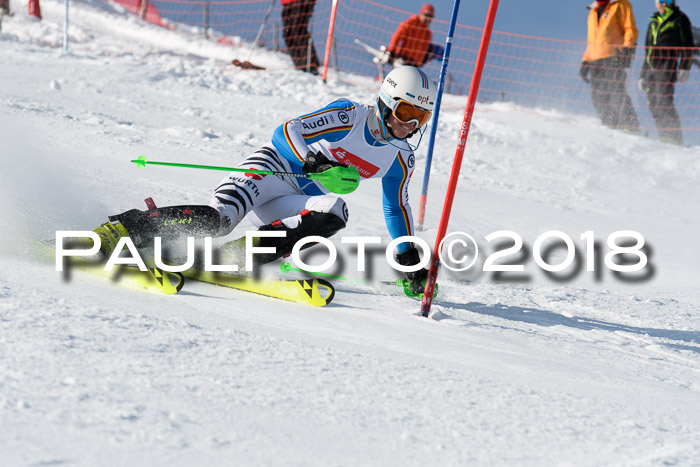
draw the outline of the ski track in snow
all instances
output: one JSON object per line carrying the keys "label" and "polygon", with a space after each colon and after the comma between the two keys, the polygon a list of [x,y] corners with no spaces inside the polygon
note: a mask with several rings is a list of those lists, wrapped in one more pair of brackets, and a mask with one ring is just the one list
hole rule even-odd
{"label": "ski track in snow", "polygon": [[[309,308],[200,283],[187,283],[182,293],[167,297],[114,284],[76,271],[68,282],[34,251],[35,241],[53,237],[55,230],[92,229],[109,215],[138,206],[150,195],[161,205],[207,202],[222,173],[163,168],[136,169],[128,161],[143,153],[152,160],[233,165],[268,140],[277,124],[343,97],[371,103],[378,83],[358,76],[325,85],[316,78],[292,71],[244,72],[226,64],[239,50],[204,41],[197,29],[166,30],[145,24],[119,7],[99,2],[71,3],[71,52],[62,55],[62,2],[44,1],[42,23],[19,14],[4,20],[0,39],[0,127],[3,161],[0,190],[5,215],[0,231],[0,453],[3,465],[564,465],[699,465],[700,453],[700,329],[697,257],[700,148],[677,148],[602,128],[594,118],[501,103],[477,105],[449,230],[467,232],[480,239],[497,230],[515,230],[531,248],[536,236],[553,229],[566,232],[583,248],[578,235],[592,229],[600,241],[616,230],[640,230],[651,246],[652,279],[627,284],[604,270],[598,280],[584,270],[569,281],[553,282],[526,260],[525,281],[496,282],[487,274],[440,274],[440,292],[431,321],[416,316],[420,303],[378,286],[338,282],[335,302],[322,309]],[[433,245],[466,99],[447,95],[439,124],[424,238]],[[370,180],[346,199],[351,214],[346,236],[380,235],[388,243],[381,212],[381,185]],[[420,147],[410,193],[416,212],[427,143]],[[259,52],[260,64],[279,68],[289,63],[286,55]],[[368,275],[373,281],[393,276],[379,254]],[[347,266],[333,272],[361,278]],[[245,220],[237,231],[251,228]]]}

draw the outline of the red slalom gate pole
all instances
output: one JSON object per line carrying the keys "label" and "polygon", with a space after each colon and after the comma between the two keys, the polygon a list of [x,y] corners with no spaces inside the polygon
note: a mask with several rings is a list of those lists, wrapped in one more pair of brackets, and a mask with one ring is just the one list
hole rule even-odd
{"label": "red slalom gate pole", "polygon": [[325,53],[323,70],[322,75],[322,80],[324,83],[327,81],[327,77],[330,59],[331,49],[333,39],[335,23],[338,5],[338,0],[333,0],[332,4],[330,21],[328,33]]}
{"label": "red slalom gate pole", "polygon": [[459,174],[476,101],[494,22],[498,6],[499,0],[491,0],[487,15],[467,102],[459,140],[453,164],[437,236],[432,256],[421,306],[421,316],[428,317],[432,302],[440,261],[440,245],[445,237],[450,215]]}

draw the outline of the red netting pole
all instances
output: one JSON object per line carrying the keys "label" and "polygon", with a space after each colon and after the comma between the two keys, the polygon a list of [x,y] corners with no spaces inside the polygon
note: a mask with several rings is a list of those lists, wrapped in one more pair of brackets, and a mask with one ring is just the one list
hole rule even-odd
{"label": "red netting pole", "polygon": [[455,192],[471,122],[484,66],[499,0],[491,0],[483,32],[469,93],[460,134],[460,138],[457,148],[453,164],[440,223],[431,261],[421,306],[421,316],[427,317],[430,311],[440,262],[439,249],[441,243],[445,236],[453,202]]}
{"label": "red netting pole", "polygon": [[322,79],[324,83],[326,82],[329,65],[330,61],[331,47],[332,47],[333,35],[336,17],[338,2],[338,0],[333,0],[327,40],[324,61],[322,76]]}

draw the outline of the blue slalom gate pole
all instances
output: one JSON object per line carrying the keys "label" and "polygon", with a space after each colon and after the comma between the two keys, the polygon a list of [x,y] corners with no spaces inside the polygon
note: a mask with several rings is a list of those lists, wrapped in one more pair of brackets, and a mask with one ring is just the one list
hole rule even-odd
{"label": "blue slalom gate pole", "polygon": [[428,188],[432,159],[441,103],[448,63],[452,45],[457,16],[459,10],[460,0],[454,0],[450,23],[446,40],[445,47],[440,73],[432,123],[423,181],[422,190],[419,202],[419,208],[417,222],[417,229],[422,231],[424,222]]}

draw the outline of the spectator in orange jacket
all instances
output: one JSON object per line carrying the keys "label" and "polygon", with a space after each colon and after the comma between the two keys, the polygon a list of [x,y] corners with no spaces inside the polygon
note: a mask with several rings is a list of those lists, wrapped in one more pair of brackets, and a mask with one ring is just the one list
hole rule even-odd
{"label": "spectator in orange jacket", "polygon": [[581,64],[580,75],[585,82],[591,84],[593,104],[603,124],[611,128],[626,129],[634,133],[640,133],[638,118],[626,89],[628,80],[626,71],[633,61],[638,34],[632,7],[629,0],[597,0],[589,5],[588,28],[588,44]]}
{"label": "spectator in orange jacket", "polygon": [[316,51],[313,45],[311,35],[308,29],[308,24],[312,15],[316,0],[281,0],[282,10],[283,35],[287,48],[296,68],[313,74],[318,75],[319,62]]}
{"label": "spectator in orange jacket", "polygon": [[419,14],[413,16],[400,24],[398,28],[392,37],[391,42],[388,48],[390,64],[400,58],[403,64],[419,67],[429,61],[432,57],[430,50],[432,35],[429,26],[434,16],[434,7],[430,4],[425,4],[421,9]]}

